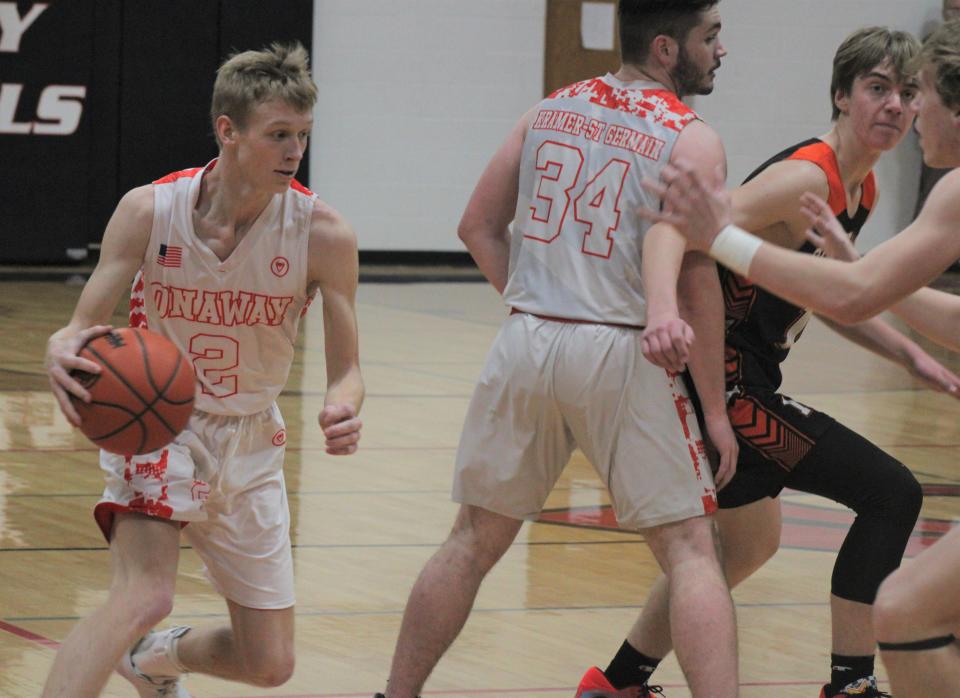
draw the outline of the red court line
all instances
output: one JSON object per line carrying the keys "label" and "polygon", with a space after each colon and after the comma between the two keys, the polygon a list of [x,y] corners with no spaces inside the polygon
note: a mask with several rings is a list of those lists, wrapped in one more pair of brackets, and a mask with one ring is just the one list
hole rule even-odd
{"label": "red court line", "polygon": [[0,620],[0,629],[16,636],[33,642],[45,647],[53,649],[59,648],[60,643],[49,639],[19,627]]}

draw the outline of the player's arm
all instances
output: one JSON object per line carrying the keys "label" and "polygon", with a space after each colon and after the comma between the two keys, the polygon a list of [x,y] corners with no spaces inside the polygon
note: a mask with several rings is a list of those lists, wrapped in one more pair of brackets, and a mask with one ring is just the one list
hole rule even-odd
{"label": "player's arm", "polygon": [[[825,324],[840,335],[866,349],[901,366],[914,376],[928,384],[932,389],[960,396],[960,378],[923,350],[919,345],[879,317],[875,317],[853,325],[845,325],[825,317],[819,316]],[[809,229],[805,236],[831,258],[851,262],[858,260],[860,256],[847,234],[839,224],[832,223],[817,230]],[[912,298],[924,293],[923,288],[892,308],[895,313],[900,305],[909,314],[923,315],[927,309],[922,302],[915,306],[907,305]],[[809,207],[819,215],[823,202],[806,193],[803,198],[805,207]],[[870,214],[877,209],[875,204]]]}
{"label": "player's arm", "polygon": [[[695,330],[680,316],[677,299],[677,283],[687,246],[685,240],[668,224],[653,224],[644,235],[641,258],[641,273],[646,303],[646,327],[643,334],[642,349],[644,356],[653,364],[674,371],[683,370],[689,357],[689,347],[695,340]],[[671,153],[671,161],[678,158],[699,162],[701,150],[708,166],[725,168],[725,158],[722,145],[713,130],[701,121],[693,121],[682,131]]]}
{"label": "player's arm", "polygon": [[358,281],[358,253],[355,233],[339,213],[318,201],[313,212],[308,250],[308,265],[309,291],[318,290],[321,295],[324,333],[327,386],[323,409],[319,415],[318,420],[326,439],[326,452],[335,455],[348,455],[356,451],[362,425],[358,416],[365,393],[359,362],[358,332],[355,306]]}
{"label": "player's arm", "polygon": [[[725,319],[723,301],[716,266],[706,255],[689,253],[684,260],[678,282],[679,299],[681,314],[691,326],[697,338],[690,347],[688,367],[703,408],[707,435],[719,454],[720,461],[716,476],[718,488],[724,486],[735,474],[738,454],[738,445],[727,416],[724,356]],[[713,130],[701,122],[694,122],[686,127],[675,145],[672,157],[689,160],[702,172],[713,174],[726,171],[726,159],[722,142]]]}
{"label": "player's arm", "polygon": [[520,164],[524,139],[532,112],[528,112],[516,125],[488,164],[477,183],[458,226],[458,233],[480,270],[497,291],[502,294],[507,281],[509,264],[510,242],[509,224],[514,218],[518,197]]}
{"label": "player's arm", "polygon": [[[918,218],[902,232],[873,249],[869,255],[851,264],[786,250],[760,241],[747,233],[727,227],[732,221],[729,197],[718,180],[695,174],[688,164],[665,173],[663,184],[647,183],[648,188],[662,196],[669,206],[665,211],[644,210],[641,214],[652,220],[669,222],[679,229],[695,248],[708,251],[715,258],[786,300],[845,323],[857,322],[869,318],[936,278],[960,253],[960,239],[954,231],[960,218],[960,170],[948,174],[935,186]],[[830,224],[827,218],[816,222],[817,227]]]}
{"label": "player's arm", "polygon": [[941,291],[929,288],[924,288],[917,291],[895,305],[890,309],[909,326],[935,342],[954,351],[960,351],[960,297]]}
{"label": "player's arm", "polygon": [[[960,396],[960,378],[924,350],[915,342],[877,316],[863,322],[851,325],[845,325],[821,316],[820,319],[829,327],[850,341],[874,353],[899,365],[934,390]],[[948,294],[941,294],[955,302],[952,317],[953,321],[960,322],[960,299]],[[946,319],[949,323],[949,315],[941,314],[937,319],[938,324]],[[960,339],[960,335],[954,324],[954,340]],[[909,300],[924,292],[919,291],[909,296]],[[960,342],[949,348],[960,349]],[[934,313],[934,306],[926,309]]]}
{"label": "player's arm", "polygon": [[686,250],[686,241],[671,226],[656,223],[647,230],[642,244],[641,273],[647,306],[646,315],[646,324],[641,343],[643,355],[653,364],[674,371],[683,371],[689,358],[689,347],[695,340],[695,333],[688,323],[680,317],[677,294],[678,279]]}
{"label": "player's arm", "polygon": [[792,249],[798,249],[803,245],[809,225],[801,207],[801,196],[806,192],[812,192],[825,199],[829,194],[829,186],[825,172],[813,163],[801,160],[785,160],[769,166],[755,177],[731,192],[732,215],[734,224],[768,242]]}
{"label": "player's arm", "polygon": [[68,396],[72,395],[84,401],[90,401],[89,393],[69,375],[73,369],[98,374],[101,368],[95,363],[77,356],[78,352],[86,342],[110,329],[108,324],[115,308],[123,293],[128,290],[133,277],[143,264],[153,222],[154,197],[152,184],[129,191],[120,201],[106,228],[102,242],[98,263],[84,287],[69,323],[52,334],[48,341],[45,362],[51,388],[63,413],[72,424],[79,425],[80,419]]}

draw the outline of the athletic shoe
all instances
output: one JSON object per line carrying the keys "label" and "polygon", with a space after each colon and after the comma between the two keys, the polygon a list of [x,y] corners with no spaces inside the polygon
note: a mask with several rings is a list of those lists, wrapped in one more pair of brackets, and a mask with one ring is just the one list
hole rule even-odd
{"label": "athletic shoe", "polygon": [[859,698],[893,698],[887,693],[883,692],[878,688],[875,676],[862,678],[849,684],[838,692],[832,691],[829,684],[823,686],[820,694],[820,698],[847,698],[851,696]]}
{"label": "athletic shoe", "polygon": [[654,694],[663,695],[663,689],[659,686],[651,686],[646,684],[618,689],[614,688],[607,679],[603,671],[596,667],[592,667],[583,675],[574,698],[655,698]]}
{"label": "athletic shoe", "polygon": [[159,632],[151,631],[137,642],[122,658],[117,671],[133,685],[141,698],[192,698],[182,685],[180,675],[162,676],[149,676],[138,669],[137,655],[142,659],[144,654],[156,654],[165,652],[168,645],[175,639],[186,633],[189,627],[181,626]]}

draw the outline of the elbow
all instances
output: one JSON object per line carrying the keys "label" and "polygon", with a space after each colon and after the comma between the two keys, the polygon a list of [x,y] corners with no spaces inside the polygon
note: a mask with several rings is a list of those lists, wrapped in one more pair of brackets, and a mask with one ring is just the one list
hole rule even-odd
{"label": "elbow", "polygon": [[864,294],[854,293],[828,299],[828,307],[824,309],[824,314],[840,323],[847,325],[857,324],[869,319],[878,313],[880,309],[876,308]]}
{"label": "elbow", "polygon": [[457,234],[460,240],[469,248],[473,240],[475,240],[477,233],[477,226],[472,224],[468,220],[464,219],[459,223],[457,230]]}

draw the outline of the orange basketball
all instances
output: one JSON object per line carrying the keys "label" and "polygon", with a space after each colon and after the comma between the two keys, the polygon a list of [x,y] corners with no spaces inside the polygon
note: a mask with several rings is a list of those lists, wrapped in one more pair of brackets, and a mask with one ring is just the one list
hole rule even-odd
{"label": "orange basketball", "polygon": [[170,340],[156,333],[136,328],[120,328],[86,342],[78,355],[102,366],[100,375],[77,371],[71,373],[91,394],[91,403],[85,403],[70,396],[82,422],[80,429],[90,440],[107,451],[127,456],[151,452],[169,444],[186,426],[194,404],[196,379],[190,365]]}

